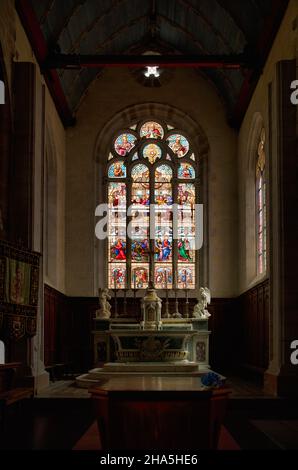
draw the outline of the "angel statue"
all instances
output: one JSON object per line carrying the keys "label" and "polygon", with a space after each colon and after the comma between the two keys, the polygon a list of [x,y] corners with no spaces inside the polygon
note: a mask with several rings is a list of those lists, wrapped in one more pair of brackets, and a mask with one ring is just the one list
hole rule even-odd
{"label": "angel statue", "polygon": [[197,297],[198,303],[194,306],[193,315],[194,318],[204,319],[208,319],[211,316],[207,309],[207,305],[210,304],[211,298],[211,296],[209,288],[205,287],[201,287],[199,290],[198,299]]}
{"label": "angel statue", "polygon": [[99,288],[99,302],[100,308],[95,312],[97,320],[98,319],[109,319],[111,316],[111,306],[108,301],[109,299],[110,301],[111,297],[109,294],[109,290],[106,288]]}

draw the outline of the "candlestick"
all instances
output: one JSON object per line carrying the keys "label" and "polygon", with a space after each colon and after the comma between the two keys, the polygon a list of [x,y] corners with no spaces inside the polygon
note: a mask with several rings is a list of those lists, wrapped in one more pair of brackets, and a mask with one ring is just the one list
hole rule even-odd
{"label": "candlestick", "polygon": [[166,318],[170,318],[169,310],[168,293],[167,276],[168,276],[167,269],[167,267],[164,271],[165,278],[165,282],[166,298],[165,309],[165,313],[164,317]]}
{"label": "candlestick", "polygon": [[188,294],[188,290],[186,287],[185,292],[185,317],[188,318],[189,316],[189,305]]}
{"label": "candlestick", "polygon": [[177,270],[174,270],[174,289],[178,288],[177,287]]}
{"label": "candlestick", "polygon": [[136,270],[134,270],[133,273],[133,285],[134,299],[136,298]]}
{"label": "candlestick", "polygon": [[127,293],[127,289],[126,287],[122,290],[124,290],[124,296],[123,311],[123,315],[126,316],[127,308],[127,299],[126,297]]}
{"label": "candlestick", "polygon": [[184,273],[184,279],[185,299],[185,317],[188,318],[189,316],[189,305],[188,296],[187,279],[187,271],[185,268]]}
{"label": "candlestick", "polygon": [[174,318],[181,318],[181,314],[179,312],[178,292],[178,271],[175,270],[175,305],[175,313],[173,315]]}
{"label": "candlestick", "polygon": [[117,306],[117,286],[116,279],[117,273],[115,269],[114,272],[114,307],[115,311],[114,313],[115,317],[118,317]]}

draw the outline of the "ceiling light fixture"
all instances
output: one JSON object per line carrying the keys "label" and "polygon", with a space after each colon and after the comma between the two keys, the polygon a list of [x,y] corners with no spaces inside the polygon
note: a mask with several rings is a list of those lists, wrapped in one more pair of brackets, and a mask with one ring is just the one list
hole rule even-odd
{"label": "ceiling light fixture", "polygon": [[158,78],[160,75],[159,66],[146,66],[146,70],[147,69],[144,73],[144,75],[148,78],[152,76],[156,78]]}

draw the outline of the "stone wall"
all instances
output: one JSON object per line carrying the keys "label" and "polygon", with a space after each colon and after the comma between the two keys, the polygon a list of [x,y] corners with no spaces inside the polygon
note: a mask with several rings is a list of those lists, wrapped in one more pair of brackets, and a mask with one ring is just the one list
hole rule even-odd
{"label": "stone wall", "polygon": [[[66,289],[67,295],[91,296],[96,294],[98,283],[96,263],[98,263],[99,271],[103,272],[103,258],[102,253],[96,258],[94,229],[95,225],[94,209],[99,202],[102,184],[97,163],[95,161],[95,148],[98,136],[106,123],[125,110],[147,103],[154,109],[158,106],[173,106],[186,120],[181,119],[181,129],[187,132],[187,119],[191,118],[203,131],[209,145],[208,160],[208,179],[209,251],[209,285],[213,296],[222,297],[230,297],[237,294],[237,225],[236,134],[227,124],[225,110],[213,87],[193,70],[187,69],[175,70],[172,80],[159,88],[146,88],[137,83],[129,70],[125,68],[106,68],[90,87],[77,112],[77,125],[67,130],[67,155],[66,178],[67,183],[66,210],[67,217],[66,240]],[[107,155],[102,153],[99,157],[99,165],[107,160]],[[115,133],[117,129],[117,119],[115,119]]]}
{"label": "stone wall", "polygon": [[33,249],[44,253],[44,257],[48,257],[43,248],[43,242],[44,212],[43,178],[45,155],[45,135],[46,123],[51,129],[51,135],[49,144],[54,150],[53,155],[56,161],[57,168],[56,179],[56,198],[57,206],[55,226],[55,232],[51,232],[50,236],[55,239],[55,252],[50,254],[56,259],[55,276],[46,279],[49,284],[63,292],[65,288],[65,262],[64,258],[65,236],[65,133],[52,99],[42,77],[32,49],[14,7],[14,2],[10,0],[0,0],[0,38],[8,84],[8,92],[11,96],[11,88],[13,76],[13,62],[31,62],[36,64],[35,91],[34,155],[34,166],[35,170],[33,181],[33,222],[32,231]]}
{"label": "stone wall", "polygon": [[[268,205],[270,194],[270,169],[271,153],[276,152],[278,136],[276,128],[272,129],[273,137],[270,148],[269,125],[269,106],[271,106],[271,112],[276,114],[276,65],[278,61],[297,57],[298,48],[297,1],[291,0],[271,50],[269,56],[246,113],[239,133],[238,146],[238,154],[239,222],[239,294],[245,291],[263,280],[266,276],[258,276],[256,266],[255,206],[255,162],[253,156],[253,149],[255,141],[258,137],[258,128],[263,125],[266,132],[266,140],[265,147],[267,163],[266,168],[266,173],[268,184]],[[269,101],[269,87],[271,83],[272,92],[271,105]],[[268,224],[270,228],[270,211],[275,209],[271,207],[268,212]],[[270,240],[268,238],[267,245],[269,249]],[[293,80],[298,77],[293,76]]]}

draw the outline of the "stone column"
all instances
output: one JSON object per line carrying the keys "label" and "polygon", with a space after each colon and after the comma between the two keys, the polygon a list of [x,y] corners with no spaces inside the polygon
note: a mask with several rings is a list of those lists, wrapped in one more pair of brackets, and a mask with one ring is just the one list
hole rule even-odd
{"label": "stone column", "polygon": [[[35,102],[36,68],[35,64],[27,62],[13,62],[12,86],[13,122],[11,161],[9,167],[9,179],[13,183],[9,185],[9,207],[8,240],[19,245],[24,248],[33,249],[32,238],[33,221],[32,216],[33,194],[33,176],[35,121]],[[11,361],[21,362],[22,366],[18,370],[19,375],[25,383],[32,383],[31,368],[31,356],[30,339],[24,337],[17,341],[11,340],[7,341],[8,360]]]}
{"label": "stone column", "polygon": [[11,178],[14,182],[10,189],[10,240],[21,244],[26,248],[32,248],[33,198],[33,176],[35,125],[35,97],[36,75],[36,68],[35,64],[27,62],[15,62],[13,68],[13,83],[14,97],[13,101],[14,119],[13,152],[11,166]]}
{"label": "stone column", "polygon": [[11,135],[12,129],[10,96],[8,84],[6,77],[6,72],[2,55],[1,44],[0,47],[0,80],[2,80],[5,85],[4,95],[5,103],[0,105],[0,156],[1,154],[0,163],[0,238],[6,240],[8,237],[9,229],[8,225],[9,215],[9,209],[10,175],[11,149]]}
{"label": "stone column", "polygon": [[298,297],[298,252],[297,248],[298,230],[297,214],[298,200],[297,182],[298,168],[297,141],[297,122],[298,106],[293,105],[290,100],[291,91],[290,84],[297,77],[295,60],[279,61],[276,70],[276,76],[269,95],[269,121],[271,146],[268,157],[270,176],[270,270],[270,362],[264,378],[264,387],[265,391],[281,396],[298,395],[298,366],[293,365],[290,360],[291,352],[290,345],[293,340],[298,339],[298,317],[297,313]]}
{"label": "stone column", "polygon": [[[44,185],[45,145],[45,85],[40,82],[37,78],[35,93],[35,110],[36,118],[35,122],[34,161],[33,186],[33,203],[32,218],[33,222],[32,229],[32,244],[34,250],[44,254]],[[44,270],[44,256],[42,256],[40,262],[39,295],[37,322],[37,332],[35,337],[31,341],[31,360],[30,364],[34,382],[35,391],[37,392],[49,384],[49,374],[45,371],[44,360]]]}

